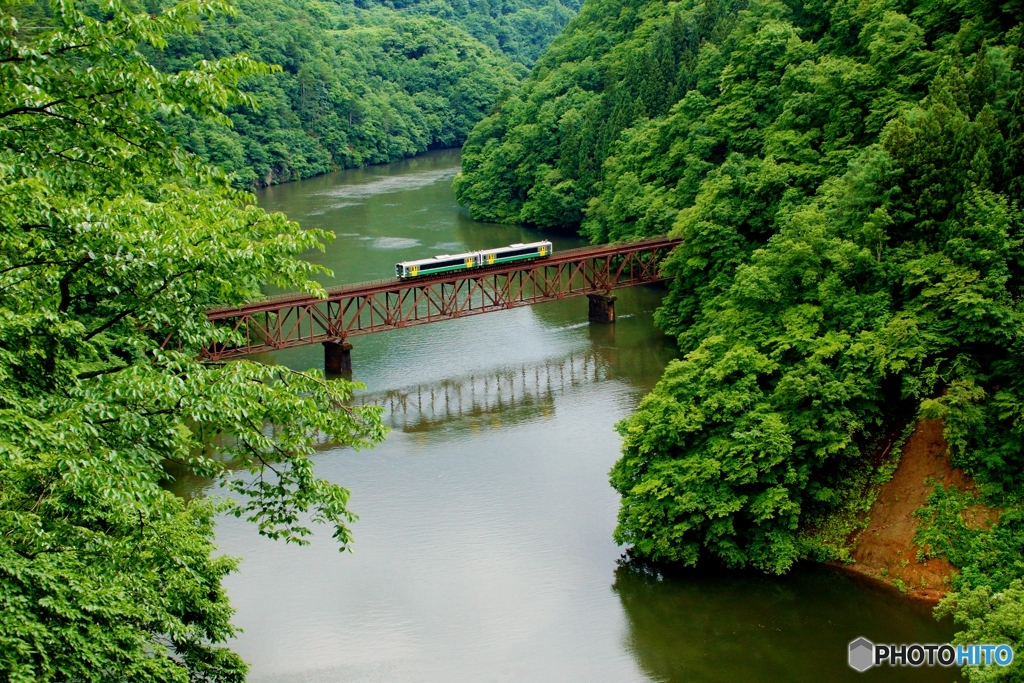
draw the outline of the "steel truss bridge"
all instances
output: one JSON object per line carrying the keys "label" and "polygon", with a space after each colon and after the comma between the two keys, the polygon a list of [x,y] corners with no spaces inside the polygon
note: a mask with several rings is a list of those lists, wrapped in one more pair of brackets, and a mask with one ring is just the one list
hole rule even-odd
{"label": "steel truss bridge", "polygon": [[637,242],[589,247],[559,252],[542,259],[412,279],[386,279],[331,288],[324,299],[301,293],[277,296],[235,308],[211,309],[207,315],[215,325],[229,327],[234,333],[234,343],[210,345],[203,357],[214,361],[317,343],[342,342],[355,336],[586,295],[591,296],[590,319],[614,320],[612,290],[661,281],[660,262],[681,240],[662,237]]}

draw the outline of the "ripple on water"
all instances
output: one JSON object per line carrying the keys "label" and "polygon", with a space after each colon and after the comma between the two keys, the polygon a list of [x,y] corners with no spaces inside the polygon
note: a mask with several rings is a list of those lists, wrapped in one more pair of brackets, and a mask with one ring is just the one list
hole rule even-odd
{"label": "ripple on water", "polygon": [[441,242],[430,247],[430,250],[435,251],[439,254],[447,252],[454,252],[462,250],[466,247],[462,242]]}
{"label": "ripple on water", "polygon": [[339,186],[317,193],[326,196],[353,199],[363,199],[382,194],[418,189],[454,177],[459,168],[455,167],[397,176],[384,177],[365,183]]}
{"label": "ripple on water", "polygon": [[420,246],[420,241],[412,238],[390,237],[380,237],[373,240],[370,248],[381,250],[390,250],[405,249]]}

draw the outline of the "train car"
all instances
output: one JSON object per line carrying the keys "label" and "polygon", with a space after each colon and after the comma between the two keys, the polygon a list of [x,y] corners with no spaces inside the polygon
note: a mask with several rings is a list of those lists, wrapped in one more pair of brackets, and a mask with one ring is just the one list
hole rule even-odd
{"label": "train car", "polygon": [[480,251],[481,265],[492,265],[536,258],[545,257],[551,254],[553,250],[553,245],[549,240],[527,244],[521,243],[513,244],[507,247]]}
{"label": "train car", "polygon": [[447,272],[470,269],[479,265],[479,252],[468,252],[463,254],[449,255],[440,255],[425,259],[396,263],[396,275],[400,278],[407,278],[439,274]]}
{"label": "train car", "polygon": [[396,263],[396,276],[401,279],[407,279],[506,263],[529,260],[549,256],[554,249],[550,240],[526,244],[519,243],[500,248],[452,255],[439,255],[432,258]]}

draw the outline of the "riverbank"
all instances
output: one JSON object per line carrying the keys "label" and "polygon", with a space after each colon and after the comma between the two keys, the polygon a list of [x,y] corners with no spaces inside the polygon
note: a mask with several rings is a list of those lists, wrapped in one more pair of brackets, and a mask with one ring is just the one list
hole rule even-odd
{"label": "riverbank", "polygon": [[371,169],[375,167],[385,167],[394,164],[412,160],[433,153],[461,153],[462,140],[450,145],[430,146],[420,149],[407,150],[397,157],[381,159],[371,161],[339,164],[332,161],[328,166],[316,170],[308,175],[287,175],[275,174],[273,169],[268,170],[266,177],[256,177],[250,185],[244,188],[249,191],[258,193],[276,186],[315,179],[332,174],[348,171],[358,171]]}
{"label": "riverbank", "polygon": [[[926,557],[915,540],[920,521],[915,515],[927,502],[936,485],[976,492],[975,482],[964,470],[952,465],[948,445],[943,434],[943,423],[938,420],[920,420],[902,447],[899,463],[891,479],[874,490],[875,499],[866,515],[862,517],[863,529],[851,536],[850,562],[831,562],[832,566],[892,588],[909,598],[935,604],[951,590],[951,579],[958,569],[945,557]],[[991,510],[976,505],[966,512],[966,524],[976,527],[990,525],[994,516]]]}

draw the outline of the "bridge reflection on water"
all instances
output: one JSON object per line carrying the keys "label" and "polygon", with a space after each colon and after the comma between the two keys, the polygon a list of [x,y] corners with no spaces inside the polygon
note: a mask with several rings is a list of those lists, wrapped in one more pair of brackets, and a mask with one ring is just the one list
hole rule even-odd
{"label": "bridge reflection on water", "polygon": [[[443,426],[472,428],[486,425],[521,421],[553,414],[556,398],[597,382],[651,376],[653,369],[665,366],[664,346],[652,347],[649,353],[636,353],[636,348],[621,356],[617,347],[606,344],[614,340],[614,329],[609,326],[591,325],[591,345],[574,350],[559,358],[501,367],[485,373],[475,372],[462,376],[381,391],[357,394],[350,402],[355,406],[378,405],[384,408],[384,421],[387,426],[406,432],[429,432]],[[636,388],[645,391],[648,386]]]}
{"label": "bridge reflection on water", "polygon": [[549,360],[539,364],[503,368],[486,375],[476,374],[372,394],[358,396],[352,403],[359,405],[377,404],[385,408],[384,422],[390,427],[408,432],[433,430],[442,424],[463,420],[474,421],[490,416],[517,421],[531,413],[546,414],[553,410],[553,398],[584,384],[610,379],[611,365],[594,349],[572,353],[555,361]]}

